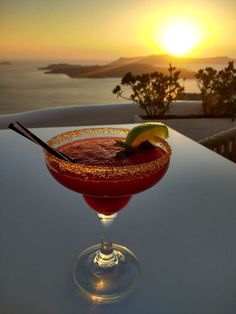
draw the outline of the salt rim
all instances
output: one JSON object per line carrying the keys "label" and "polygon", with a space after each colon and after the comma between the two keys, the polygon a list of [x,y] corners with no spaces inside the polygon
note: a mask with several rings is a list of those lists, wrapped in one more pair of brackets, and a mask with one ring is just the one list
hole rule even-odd
{"label": "salt rim", "polygon": [[[156,160],[136,165],[122,166],[110,167],[112,166],[97,166],[87,165],[80,163],[73,164],[69,162],[60,159],[45,151],[44,150],[46,162],[50,168],[54,168],[58,169],[68,175],[72,175],[79,176],[84,178],[88,176],[97,178],[124,177],[132,175],[144,175],[149,172],[158,171],[162,168],[169,162],[172,151],[170,145],[164,140],[160,138],[157,138],[157,146],[159,146],[165,151],[164,155]],[[81,138],[94,137],[103,135],[112,137],[113,136],[121,136],[125,137],[130,130],[122,128],[112,128],[88,128],[65,132],[54,137],[49,140],[48,144],[56,148],[60,144],[65,143],[72,142]]]}

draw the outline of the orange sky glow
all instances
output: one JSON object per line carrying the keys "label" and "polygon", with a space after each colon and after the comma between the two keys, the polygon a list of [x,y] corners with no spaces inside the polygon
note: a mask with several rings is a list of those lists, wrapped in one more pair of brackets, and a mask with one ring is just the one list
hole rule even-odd
{"label": "orange sky glow", "polygon": [[236,43],[234,39],[236,26],[236,1],[232,0],[186,1],[166,1],[162,3],[156,1],[126,0],[101,1],[60,0],[42,1],[30,0],[1,0],[0,5],[0,59],[8,60],[13,58],[28,59],[70,59],[93,60],[112,60],[122,57],[129,57],[154,54],[163,54],[167,53],[180,56],[197,56],[202,57],[221,56],[236,57]]}

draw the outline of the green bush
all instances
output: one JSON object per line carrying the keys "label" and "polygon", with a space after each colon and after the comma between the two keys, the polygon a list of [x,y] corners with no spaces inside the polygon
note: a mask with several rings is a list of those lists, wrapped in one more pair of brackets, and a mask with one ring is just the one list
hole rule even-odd
{"label": "green bush", "polygon": [[[176,68],[169,65],[168,71],[168,75],[164,74],[160,72],[156,72],[139,75],[134,75],[130,72],[124,75],[124,76],[121,80],[121,85],[117,85],[113,90],[113,93],[122,98],[128,100],[132,101],[139,104],[141,109],[144,109],[145,113],[148,118],[159,118],[163,117],[168,110],[171,102],[176,99],[176,97],[184,91],[184,87],[180,85],[179,80],[180,71],[176,71]],[[131,88],[131,95],[128,97],[124,96],[124,86]]]}
{"label": "green bush", "polygon": [[196,77],[198,86],[201,92],[203,110],[206,115],[214,115],[218,116],[227,115],[231,115],[233,118],[236,114],[236,70],[234,66],[233,62],[229,62],[227,67],[219,71],[216,70],[210,67],[204,68],[206,69],[201,69],[197,72]]}

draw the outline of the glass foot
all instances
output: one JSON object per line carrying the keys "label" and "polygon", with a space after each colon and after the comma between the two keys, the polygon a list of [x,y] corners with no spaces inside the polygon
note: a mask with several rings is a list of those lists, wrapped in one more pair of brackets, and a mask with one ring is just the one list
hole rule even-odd
{"label": "glass foot", "polygon": [[91,301],[98,303],[108,303],[117,301],[127,296],[136,287],[140,273],[140,268],[136,256],[127,248],[117,244],[113,244],[112,263],[99,263],[100,256],[103,255],[100,249],[100,244],[97,244],[86,249],[78,255],[74,263],[73,272],[73,280],[84,296]]}

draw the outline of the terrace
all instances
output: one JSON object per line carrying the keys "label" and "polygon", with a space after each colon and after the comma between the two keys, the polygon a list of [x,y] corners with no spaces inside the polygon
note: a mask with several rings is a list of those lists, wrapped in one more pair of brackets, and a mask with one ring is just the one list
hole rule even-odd
{"label": "terrace", "polygon": [[[51,108],[15,114],[3,115],[0,116],[0,129],[7,128],[10,122],[15,121],[20,121],[28,127],[49,127],[93,125],[115,124],[132,123],[137,123],[141,122],[139,105],[128,103],[127,104],[85,105],[66,107]],[[229,118],[199,118],[199,115],[203,114],[201,103],[201,101],[177,101],[172,104],[168,115],[162,121],[170,127],[190,138],[196,141],[200,140],[225,130],[232,128],[236,126],[236,122]]]}

